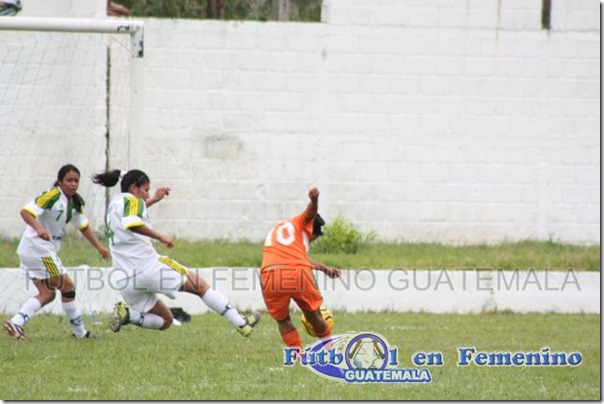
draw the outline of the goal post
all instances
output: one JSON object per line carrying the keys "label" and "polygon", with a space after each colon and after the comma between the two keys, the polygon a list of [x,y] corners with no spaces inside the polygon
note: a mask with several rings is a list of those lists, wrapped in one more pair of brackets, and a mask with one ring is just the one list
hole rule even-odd
{"label": "goal post", "polygon": [[[90,177],[93,173],[109,168],[133,168],[141,164],[141,157],[132,145],[140,143],[143,80],[144,26],[142,21],[123,19],[105,19],[2,17],[0,22],[0,243],[4,243],[3,254],[10,264],[0,265],[5,277],[0,279],[0,311],[14,311],[14,305],[23,303],[25,295],[35,294],[32,285],[15,275],[19,262],[16,252],[16,243],[26,226],[19,214],[19,208],[53,185],[60,166],[70,163],[78,167],[81,173],[79,193],[85,198],[85,212],[97,234],[103,240],[104,218],[109,190],[92,183]],[[72,271],[83,266],[106,266],[110,264],[100,260],[96,250],[68,223],[66,236],[59,254],[65,266]],[[76,287],[83,292],[78,300],[85,312],[98,311],[99,298],[85,289],[90,280],[82,278],[83,271]],[[5,281],[6,276],[19,281]]]}
{"label": "goal post", "polygon": [[126,168],[141,164],[133,145],[140,139],[143,83],[144,25],[142,21],[122,19],[84,19],[17,17],[13,18],[0,18],[0,143],[0,236],[16,237],[21,234],[23,224],[14,211],[23,200],[51,185],[50,181],[63,164],[72,163],[81,169],[83,180],[80,189],[87,203],[89,211],[101,202],[106,203],[106,191],[90,187],[88,179],[92,171],[115,167]]}
{"label": "goal post", "polygon": [[129,34],[131,39],[131,51],[132,57],[141,58],[144,56],[144,25],[143,21],[118,19],[75,19],[53,18],[31,17],[21,17],[19,18],[6,18],[0,19],[0,30],[5,31],[33,31],[56,32],[89,33],[104,33]]}

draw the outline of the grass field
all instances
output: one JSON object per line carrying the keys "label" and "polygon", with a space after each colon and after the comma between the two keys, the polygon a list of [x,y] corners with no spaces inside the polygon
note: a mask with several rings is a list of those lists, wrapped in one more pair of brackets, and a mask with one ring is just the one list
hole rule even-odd
{"label": "grass field", "polygon": [[[163,332],[144,330],[129,326],[116,335],[108,330],[105,317],[87,319],[90,328],[100,336],[95,340],[74,341],[70,337],[69,326],[61,316],[37,316],[28,323],[26,331],[32,341],[20,342],[0,337],[0,398],[7,400],[366,400],[600,400],[600,315],[524,314],[440,315],[436,314],[362,313],[355,314],[335,312],[335,332],[372,331],[383,335],[390,344],[398,347],[400,367],[411,367],[410,356],[419,351],[441,351],[445,359],[445,366],[429,368],[434,382],[425,385],[379,384],[352,385],[325,379],[298,365],[288,369],[282,365],[281,341],[274,321],[265,315],[252,337],[244,339],[216,314],[194,315],[191,322]],[[584,363],[576,367],[538,368],[534,367],[457,367],[457,348],[461,346],[473,346],[482,351],[538,351],[546,345],[553,351],[581,351]],[[304,336],[306,344],[313,341],[312,337]]]}
{"label": "grass field", "polygon": [[[329,265],[340,268],[407,269],[478,269],[525,270],[529,269],[542,270],[557,270],[600,271],[600,246],[578,246],[545,241],[523,241],[514,243],[503,243],[496,245],[483,245],[453,246],[434,243],[367,243],[361,252],[356,254],[315,254],[311,245],[310,256]],[[192,242],[177,239],[175,248],[170,250],[156,243],[158,251],[168,255],[189,267],[259,267],[262,259],[262,242],[239,242],[233,243],[221,240]],[[60,254],[65,266],[74,266],[85,264],[92,266],[109,266],[108,262],[102,261],[94,249],[81,237],[71,236],[63,245]],[[16,251],[18,239],[0,239],[0,267],[19,267],[19,260]]]}
{"label": "grass field", "polygon": [[[160,332],[128,327],[118,334],[111,333],[107,326],[108,314],[86,319],[89,328],[100,337],[92,341],[75,341],[70,338],[69,326],[63,316],[37,315],[27,324],[26,332],[32,341],[21,343],[0,335],[0,399],[11,400],[377,400],[600,400],[600,315],[532,314],[480,314],[464,315],[415,313],[335,313],[335,333],[368,331],[379,333],[399,349],[399,367],[412,367],[411,356],[416,352],[441,351],[445,359],[445,366],[429,368],[434,382],[427,384],[375,384],[353,385],[325,379],[298,365],[291,368],[282,366],[282,344],[275,322],[266,315],[250,339],[244,339],[216,314],[194,316],[192,322]],[[498,245],[450,246],[432,243],[368,243],[359,254],[312,254],[313,258],[339,268],[414,269],[514,269],[600,271],[600,246],[583,247],[549,242],[525,241]],[[260,265],[262,249],[260,242],[231,243],[224,241],[189,242],[178,240],[173,251],[158,246],[159,251],[190,267],[256,267]],[[546,346],[553,351],[582,352],[584,362],[578,367],[457,367],[457,347],[475,346],[478,351],[537,351]],[[72,237],[65,242],[60,254],[65,266],[89,265],[107,267],[111,263],[100,260],[95,251],[82,238]],[[17,240],[0,239],[0,267],[18,267]],[[306,344],[314,340],[303,335]]]}

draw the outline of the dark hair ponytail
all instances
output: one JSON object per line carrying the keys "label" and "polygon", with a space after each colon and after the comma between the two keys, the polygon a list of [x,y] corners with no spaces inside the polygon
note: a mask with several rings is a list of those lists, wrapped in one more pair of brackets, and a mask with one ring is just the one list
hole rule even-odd
{"label": "dark hair ponytail", "polygon": [[96,174],[92,176],[92,181],[97,184],[102,185],[106,187],[112,187],[118,183],[120,176],[120,170],[111,170],[113,171],[108,171],[101,173]]}
{"label": "dark hair ponytail", "polygon": [[72,198],[72,202],[77,212],[81,213],[82,214],[83,213],[84,199],[77,193],[75,193]]}
{"label": "dark hair ponytail", "polygon": [[130,170],[124,174],[119,170],[106,171],[106,172],[93,175],[92,179],[94,183],[102,185],[106,187],[113,187],[119,181],[120,177],[123,177],[120,184],[122,192],[129,192],[130,185],[134,184],[138,187],[146,183],[150,183],[150,179],[143,171],[134,169],[135,170]]}

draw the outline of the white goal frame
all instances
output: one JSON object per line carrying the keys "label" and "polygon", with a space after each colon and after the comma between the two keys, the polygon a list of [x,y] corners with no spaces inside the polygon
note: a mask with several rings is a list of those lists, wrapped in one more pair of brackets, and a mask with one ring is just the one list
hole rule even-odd
{"label": "white goal frame", "polygon": [[39,31],[62,32],[99,33],[131,34],[131,41],[132,57],[141,59],[144,55],[144,22],[135,20],[109,19],[76,19],[54,18],[30,17],[18,17],[16,18],[4,18],[0,19],[0,30],[21,31]]}
{"label": "white goal frame", "polygon": [[[130,65],[130,93],[129,97],[130,105],[128,122],[129,144],[137,144],[141,140],[142,132],[142,92],[144,81],[143,59],[144,55],[144,24],[141,20],[118,19],[60,18],[30,17],[15,17],[13,18],[0,18],[0,31],[15,31],[77,33],[119,34],[130,35],[130,52],[132,59]],[[128,146],[128,163],[130,167],[138,166],[142,163],[141,158],[136,151]]]}
{"label": "white goal frame", "polygon": [[[102,35],[114,38],[119,35],[119,43],[123,48],[123,52],[116,46],[119,53],[118,62],[119,75],[129,75],[127,86],[119,94],[118,104],[123,100],[128,109],[120,113],[120,136],[127,135],[128,149],[119,159],[127,160],[127,165],[116,168],[135,167],[141,165],[142,151],[131,147],[140,143],[142,136],[142,120],[144,73],[144,22],[135,20],[99,18],[95,19],[71,18],[10,17],[0,17],[0,36],[7,36],[10,44],[10,35],[15,35],[15,40],[19,39],[17,33],[27,33],[58,34],[68,37],[72,34]],[[33,296],[35,291],[28,282],[19,278],[17,269],[0,269],[0,291],[3,295],[0,299],[0,313],[15,313],[18,309],[19,301],[26,301],[18,296]],[[107,290],[86,290],[85,297],[79,301],[84,313],[89,314],[110,310],[111,304],[119,298],[117,291],[109,288],[103,288]],[[106,65],[98,70],[106,69],[107,81],[109,81],[111,70],[111,45],[116,45],[108,40]],[[84,291],[88,286],[86,282],[95,281],[88,277],[75,283],[78,290]],[[56,300],[42,312],[61,312],[60,305]],[[103,198],[97,196],[96,201],[98,207],[102,209]],[[106,117],[108,128],[111,124],[109,108]],[[105,83],[108,98],[111,90],[109,84]],[[109,156],[111,149],[108,142],[105,153]],[[23,224],[18,217],[19,231],[22,231]],[[8,229],[13,225],[7,218],[2,224],[8,223]],[[106,205],[109,190],[107,188],[104,200]],[[91,62],[96,65],[97,61],[101,63],[102,57]],[[98,272],[104,274],[108,272],[104,268]],[[0,136],[0,142],[9,138]],[[79,270],[70,267],[69,272]],[[80,275],[88,272],[80,270]],[[28,287],[23,289],[24,282]],[[109,163],[109,157],[105,161]]]}

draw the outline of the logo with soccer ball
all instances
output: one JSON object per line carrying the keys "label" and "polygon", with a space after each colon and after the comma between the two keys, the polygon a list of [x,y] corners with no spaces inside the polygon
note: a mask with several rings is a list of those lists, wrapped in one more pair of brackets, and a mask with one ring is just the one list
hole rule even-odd
{"label": "logo with soccer ball", "polygon": [[[320,313],[323,318],[331,329],[333,328],[334,322],[333,316],[330,310],[324,306],[320,306]],[[304,328],[307,333],[314,337],[318,337],[312,326],[306,318],[304,314],[302,314],[301,321]]]}
{"label": "logo with soccer ball", "polygon": [[[429,369],[399,368],[398,355],[398,347],[390,346],[384,337],[371,331],[353,334],[331,335],[320,339],[300,352],[295,348],[288,347],[284,348],[284,366],[300,365],[323,377],[348,383],[428,383],[432,381]],[[326,321],[333,325],[333,317],[328,309],[321,307],[321,314]],[[313,336],[317,336],[306,318],[302,317],[302,322],[306,331]]]}
{"label": "logo with soccer ball", "polygon": [[362,334],[351,340],[346,347],[346,359],[350,368],[363,369],[382,369],[386,367],[386,359],[387,347],[384,341],[375,335],[371,334]]}

